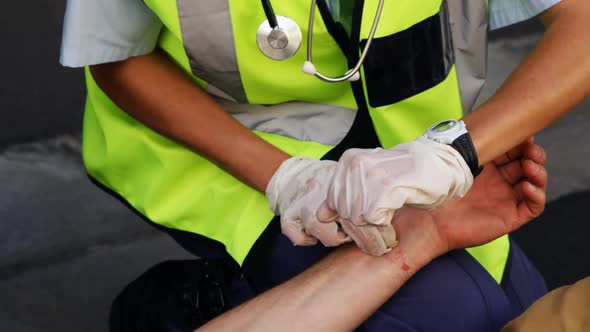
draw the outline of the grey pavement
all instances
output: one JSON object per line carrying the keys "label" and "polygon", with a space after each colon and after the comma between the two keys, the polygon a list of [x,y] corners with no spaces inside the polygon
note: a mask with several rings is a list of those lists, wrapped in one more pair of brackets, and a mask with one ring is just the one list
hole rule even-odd
{"label": "grey pavement", "polygon": [[119,202],[95,187],[88,179],[81,163],[79,136],[62,136],[49,140],[12,146],[0,153],[0,182],[2,189],[0,196],[0,295],[0,331],[107,331],[107,312],[110,302],[125,284],[154,264],[164,260],[191,257],[166,236],[154,230]]}
{"label": "grey pavement", "polygon": [[[147,268],[163,260],[191,257],[166,236],[154,230],[117,201],[92,185],[86,176],[80,158],[80,123],[83,98],[82,74],[79,70],[60,69],[57,64],[60,24],[64,6],[51,1],[41,1],[31,20],[38,19],[49,24],[45,29],[24,29],[24,34],[41,43],[43,57],[27,54],[23,57],[10,53],[0,52],[0,63],[27,63],[33,65],[22,72],[17,65],[2,70],[5,74],[0,80],[0,108],[5,116],[0,125],[0,225],[0,331],[107,331],[107,317],[109,304],[120,289]],[[553,201],[567,194],[590,189],[590,155],[587,145],[590,140],[590,103],[587,101],[537,136],[547,150],[550,178],[548,197]],[[517,63],[530,50],[540,33],[536,25],[529,24],[496,33],[490,45],[490,81],[483,96],[489,96]],[[19,15],[8,16],[4,11],[0,17],[0,24],[19,21]],[[541,251],[546,248],[541,243],[535,243],[534,236],[528,235]],[[19,37],[12,42],[28,49]],[[584,256],[581,264],[588,264],[590,257]],[[566,239],[571,242],[578,241],[579,236]],[[549,271],[559,276],[564,271]],[[14,4],[24,11],[24,4]]]}

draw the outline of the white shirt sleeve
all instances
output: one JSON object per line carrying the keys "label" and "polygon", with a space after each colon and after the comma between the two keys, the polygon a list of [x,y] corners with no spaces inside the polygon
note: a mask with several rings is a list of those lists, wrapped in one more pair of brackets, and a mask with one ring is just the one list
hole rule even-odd
{"label": "white shirt sleeve", "polygon": [[62,65],[70,67],[79,67],[122,60],[132,57],[149,53],[155,48],[162,25],[158,17],[140,0],[68,0],[64,20],[60,61]]}
{"label": "white shirt sleeve", "polygon": [[527,20],[537,15],[560,2],[560,0],[489,0],[490,20],[490,29],[496,29]]}

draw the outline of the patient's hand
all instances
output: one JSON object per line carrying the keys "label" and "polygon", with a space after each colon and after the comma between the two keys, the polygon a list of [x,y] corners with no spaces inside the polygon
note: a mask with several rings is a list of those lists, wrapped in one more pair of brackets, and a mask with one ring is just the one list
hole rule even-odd
{"label": "patient's hand", "polygon": [[422,264],[439,255],[454,249],[480,245],[488,242],[514,230],[542,213],[545,205],[545,193],[547,181],[547,174],[544,167],[545,151],[530,139],[489,164],[485,165],[485,169],[476,179],[472,188],[465,197],[453,200],[443,206],[431,211],[423,211],[409,208],[401,209],[392,221],[398,234],[400,251],[412,251],[412,255],[418,258],[418,263]]}

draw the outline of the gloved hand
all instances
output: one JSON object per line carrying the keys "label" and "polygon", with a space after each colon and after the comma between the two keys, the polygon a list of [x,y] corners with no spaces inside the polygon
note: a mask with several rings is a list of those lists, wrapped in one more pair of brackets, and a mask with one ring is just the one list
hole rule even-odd
{"label": "gloved hand", "polygon": [[332,218],[330,222],[319,222],[317,215],[332,214],[329,210],[319,211],[327,207],[321,203],[325,201],[328,189],[332,181],[338,163],[334,161],[321,161],[313,160],[303,157],[292,157],[281,164],[271,179],[267,187],[266,194],[271,209],[276,214],[281,215],[281,223],[282,233],[288,237],[294,244],[304,246],[315,245],[319,239],[325,246],[336,246],[353,240],[362,251],[373,256],[379,256],[388,252],[397,244],[395,230],[391,224],[383,225],[368,225],[358,226],[345,219]]}
{"label": "gloved hand", "polygon": [[430,209],[440,205],[454,197],[462,197],[469,189],[473,182],[472,173],[461,155],[451,146],[438,143],[421,136],[412,142],[400,144],[388,150],[379,149],[349,149],[341,157],[325,203],[328,209],[323,208],[319,210],[318,219],[329,223],[337,218],[345,219],[356,225],[389,225],[396,210],[406,204],[423,209]]}
{"label": "gloved hand", "polygon": [[350,238],[341,230],[334,219],[328,222],[319,222],[316,215],[323,214],[318,212],[326,198],[329,186],[332,181],[337,164],[335,161],[319,161],[297,156],[288,159],[282,163],[271,179],[266,190],[266,196],[269,202],[270,208],[274,213],[281,216],[281,223],[282,233],[288,237],[295,245],[307,246],[316,244],[318,239],[326,246],[337,246],[345,242],[349,242]]}
{"label": "gloved hand", "polygon": [[373,256],[380,256],[392,250],[398,243],[396,239],[396,232],[391,224],[381,225],[370,225],[370,224],[358,226],[345,219],[339,219],[339,222],[346,234],[352,238],[358,247],[364,252]]}

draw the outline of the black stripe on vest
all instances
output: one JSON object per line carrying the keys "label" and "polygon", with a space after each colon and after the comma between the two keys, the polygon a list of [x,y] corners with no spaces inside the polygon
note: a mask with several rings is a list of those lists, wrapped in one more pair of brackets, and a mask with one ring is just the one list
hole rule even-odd
{"label": "black stripe on vest", "polygon": [[[364,69],[370,106],[375,107],[389,105],[411,97],[427,90],[442,82],[448,75],[454,62],[454,56],[446,1],[443,1],[443,5],[438,13],[422,21],[403,31],[387,36],[374,39],[364,64]],[[366,45],[366,40],[362,40],[362,46]]]}

